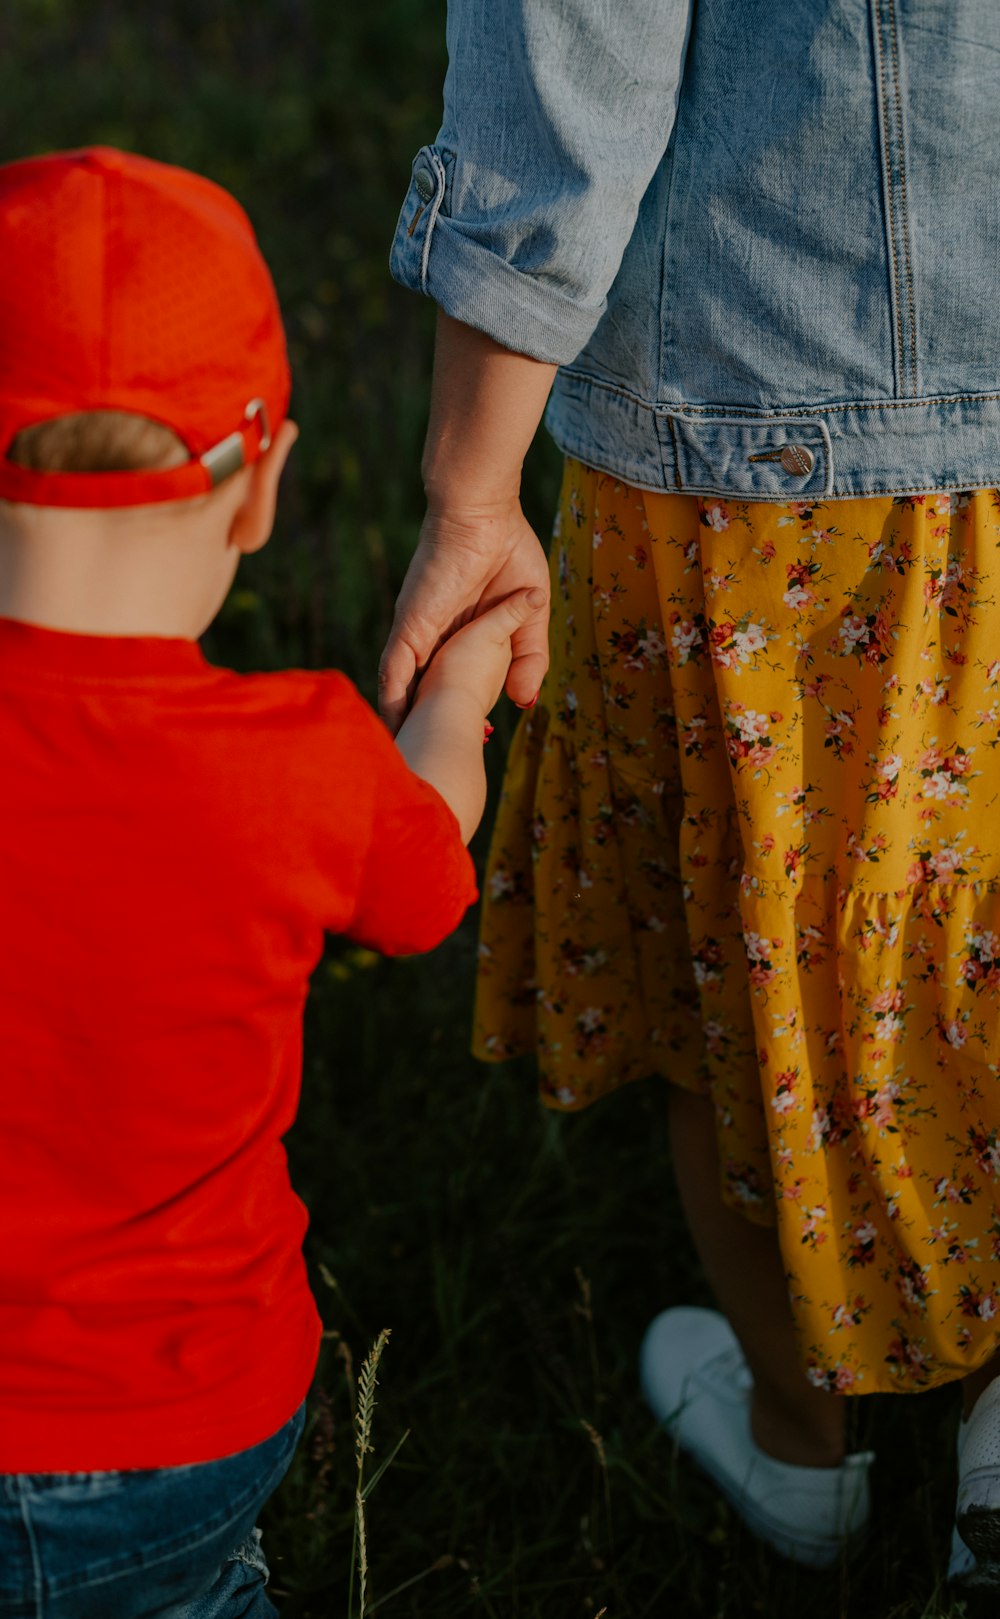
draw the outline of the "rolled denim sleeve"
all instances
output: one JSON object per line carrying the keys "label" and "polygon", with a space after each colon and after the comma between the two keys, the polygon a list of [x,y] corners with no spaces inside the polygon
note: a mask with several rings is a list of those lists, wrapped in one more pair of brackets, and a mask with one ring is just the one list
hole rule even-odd
{"label": "rolled denim sleeve", "polygon": [[643,194],[666,149],[673,125],[693,0],[449,0],[445,119],[436,141],[417,153],[391,251],[391,271],[398,281],[431,297],[450,315],[518,352],[555,363],[570,362],[585,345],[599,320],[633,228]]}

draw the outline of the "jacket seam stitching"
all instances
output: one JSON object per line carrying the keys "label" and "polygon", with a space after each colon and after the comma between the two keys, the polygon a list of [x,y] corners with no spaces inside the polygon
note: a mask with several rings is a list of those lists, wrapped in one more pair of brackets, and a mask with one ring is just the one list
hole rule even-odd
{"label": "jacket seam stitching", "polygon": [[424,148],[435,171],[435,177],[437,182],[435,195],[430,203],[428,216],[421,245],[420,276],[421,291],[426,295],[428,291],[429,261],[433,232],[444,201],[447,181],[445,166],[434,145]]}
{"label": "jacket seam stitching", "polygon": [[892,155],[889,128],[887,71],[882,39],[882,26],[883,16],[881,0],[873,0],[873,33],[878,66],[876,89],[881,127],[886,222],[888,226],[891,289],[896,343],[896,359],[898,382],[901,391],[905,391],[902,318],[899,296],[899,251],[896,238]]}
{"label": "jacket seam stitching", "polygon": [[660,272],[658,338],[658,373],[662,378],[666,370],[666,356],[673,340],[673,321],[668,332],[668,319],[670,314],[668,262],[673,256],[671,225],[673,220],[673,204],[677,175],[676,153],[687,69],[693,53],[694,28],[692,11],[688,12],[686,44],[681,57],[675,98],[673,123],[664,152],[664,161],[668,166],[663,216],[664,236],[659,268]]}
{"label": "jacket seam stitching", "polygon": [[[804,497],[805,491],[798,497],[790,495],[783,499],[776,495],[750,495],[742,491],[720,491],[709,486],[689,486],[678,490],[639,482],[601,462],[592,454],[571,450],[563,450],[564,455],[599,474],[610,478],[620,485],[656,495],[672,496],[678,494],[696,499],[704,495],[729,501],[755,504],[786,505],[792,499]],[[826,499],[833,501],[878,499],[890,495],[938,494],[952,490],[971,493],[995,490],[1000,497],[1000,486],[996,481],[963,483],[951,480],[940,486],[923,484],[885,488],[867,493],[850,492],[838,495],[832,486],[825,494]]]}
{"label": "jacket seam stitching", "polygon": [[915,296],[909,235],[909,221],[906,182],[906,158],[900,76],[898,34],[896,23],[895,0],[889,0],[889,21],[894,73],[894,96],[896,108],[897,139],[899,151],[899,163],[900,199],[902,219],[901,228],[908,301],[908,319],[910,331],[910,366],[914,389],[917,384],[917,347],[915,309]]}
{"label": "jacket seam stitching", "polygon": [[949,481],[945,486],[913,485],[882,489],[873,494],[849,495],[833,498],[850,499],[877,499],[884,494],[937,494],[952,489],[961,492],[973,492],[985,490],[993,490],[998,487],[995,481],[984,483],[966,483]]}
{"label": "jacket seam stitching", "polygon": [[675,415],[671,414],[667,416],[667,423],[670,434],[673,451],[674,464],[673,469],[673,481],[675,488],[680,492],[683,488],[680,471],[681,455],[681,448],[678,440]]}
{"label": "jacket seam stitching", "polygon": [[930,405],[987,402],[1000,401],[1000,391],[988,393],[961,393],[896,400],[890,399],[756,410],[735,406],[690,405],[654,403],[618,385],[609,383],[564,365],[560,370],[560,375],[572,382],[579,382],[629,401],[653,413],[665,414],[683,419],[692,416],[727,417],[763,421],[793,418],[805,422],[814,417],[850,411],[917,409]]}
{"label": "jacket seam stitching", "polygon": [[[776,411],[758,413],[737,408],[729,411],[729,415],[761,420],[790,418],[806,421],[816,416],[871,410],[883,410],[918,409],[928,405],[959,403],[994,402],[1000,399],[1000,393],[983,394],[961,394],[895,401],[891,400],[823,405],[801,409],[785,408]],[[689,414],[714,416],[722,413],[709,407],[679,407],[674,413],[682,417]],[[649,407],[654,409],[671,407]]]}
{"label": "jacket seam stitching", "polygon": [[[877,490],[866,493],[850,492],[838,496],[832,485],[822,493],[827,500],[876,500],[886,495],[926,494],[931,495],[952,491],[961,492],[1000,491],[1000,487],[995,480],[985,483],[965,482],[950,480],[940,487],[923,484],[893,487],[881,487]],[[784,505],[793,500],[800,500],[808,497],[810,491],[804,490],[799,495],[761,494],[748,494],[743,491],[723,493],[718,498],[735,502],[742,502]],[[713,490],[707,486],[689,486],[680,492],[695,495],[700,493],[713,494]],[[672,492],[664,489],[663,494]]]}

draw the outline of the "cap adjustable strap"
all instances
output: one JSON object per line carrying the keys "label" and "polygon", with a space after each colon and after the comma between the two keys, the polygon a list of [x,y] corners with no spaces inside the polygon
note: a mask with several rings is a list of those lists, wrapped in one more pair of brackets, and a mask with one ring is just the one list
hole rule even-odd
{"label": "cap adjustable strap", "polygon": [[244,414],[244,426],[218,442],[198,458],[207,472],[213,489],[247,464],[248,433],[256,425],[259,435],[253,460],[268,449],[271,443],[271,436],[266,402],[258,396],[247,404]]}
{"label": "cap adjustable strap", "polygon": [[203,453],[176,467],[159,470],[80,472],[50,472],[24,468],[0,454],[0,500],[63,508],[111,508],[156,504],[204,495],[241,468],[252,463],[272,444],[269,415],[264,399],[255,396],[245,408],[243,426]]}

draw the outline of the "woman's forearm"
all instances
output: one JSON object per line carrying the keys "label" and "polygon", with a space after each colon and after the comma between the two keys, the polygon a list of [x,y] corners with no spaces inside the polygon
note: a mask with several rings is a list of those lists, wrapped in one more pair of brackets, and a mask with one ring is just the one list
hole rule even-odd
{"label": "woman's forearm", "polygon": [[488,513],[518,500],[523,459],[538,426],[555,374],[556,366],[507,350],[483,333],[452,319],[439,310],[429,425],[421,469],[430,508],[441,510],[455,509],[472,516],[478,508]]}
{"label": "woman's forearm", "polygon": [[413,699],[419,674],[436,650],[456,629],[511,592],[537,586],[539,604],[513,633],[513,656],[505,687],[512,700],[525,707],[536,697],[547,665],[548,570],[544,552],[520,509],[519,493],[523,459],[541,418],[556,366],[508,351],[486,335],[439,313],[431,412],[422,467],[428,503],[418,545],[397,600],[392,630],[380,663],[380,711],[396,732]]}

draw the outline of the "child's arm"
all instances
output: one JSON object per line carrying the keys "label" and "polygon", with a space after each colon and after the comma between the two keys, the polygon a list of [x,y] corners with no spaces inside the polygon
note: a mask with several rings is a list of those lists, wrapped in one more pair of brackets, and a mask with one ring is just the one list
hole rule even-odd
{"label": "child's arm", "polygon": [[466,843],[472,838],[482,816],[486,787],[483,753],[485,718],[501,693],[511,659],[511,635],[544,604],[544,592],[536,588],[516,591],[453,634],[435,654],[420,680],[413,705],[395,740],[412,771],[436,788],[456,816]]}

